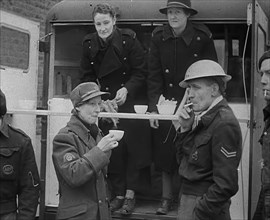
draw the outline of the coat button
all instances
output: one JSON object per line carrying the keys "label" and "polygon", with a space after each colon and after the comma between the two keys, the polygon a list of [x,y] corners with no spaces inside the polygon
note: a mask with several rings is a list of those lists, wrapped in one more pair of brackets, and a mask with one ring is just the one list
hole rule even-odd
{"label": "coat button", "polygon": [[175,100],[174,96],[171,100],[174,101],[175,101]]}
{"label": "coat button", "polygon": [[93,63],[95,62],[91,62],[91,65],[95,64]]}
{"label": "coat button", "polygon": [[195,52],[194,57],[198,57],[198,53],[197,55]]}
{"label": "coat button", "polygon": [[197,39],[199,42],[201,38],[198,36]]}
{"label": "coat button", "polygon": [[122,87],[125,85],[122,83],[121,86]]}
{"label": "coat button", "polygon": [[123,75],[126,75],[126,72],[123,72]]}
{"label": "coat button", "polygon": [[123,44],[127,43],[125,42],[127,41],[123,41]]}
{"label": "coat button", "polygon": [[169,87],[173,87],[173,84],[171,83],[170,82]]}
{"label": "coat button", "polygon": [[99,204],[102,204],[102,201],[100,199],[99,202],[98,200]]}
{"label": "coat button", "polygon": [[267,132],[265,130],[264,135],[267,135]]}
{"label": "coat button", "polygon": [[167,69],[166,68],[165,73],[169,73],[169,69]]}
{"label": "coat button", "polygon": [[127,60],[126,56],[125,58],[124,56],[123,60]]}
{"label": "coat button", "polygon": [[89,49],[91,49],[91,46],[89,46]]}
{"label": "coat button", "polygon": [[109,91],[109,87],[106,87],[105,90],[108,91]]}

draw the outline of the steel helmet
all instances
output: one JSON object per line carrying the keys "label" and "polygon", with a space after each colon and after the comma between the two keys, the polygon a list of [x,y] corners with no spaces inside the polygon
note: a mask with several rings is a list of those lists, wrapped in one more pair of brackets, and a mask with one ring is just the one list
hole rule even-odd
{"label": "steel helmet", "polygon": [[210,60],[201,60],[194,63],[187,69],[184,80],[179,83],[179,85],[180,87],[185,88],[188,86],[187,81],[199,78],[210,77],[222,77],[222,79],[224,82],[228,82],[232,77],[231,76],[226,74],[223,69],[217,62]]}

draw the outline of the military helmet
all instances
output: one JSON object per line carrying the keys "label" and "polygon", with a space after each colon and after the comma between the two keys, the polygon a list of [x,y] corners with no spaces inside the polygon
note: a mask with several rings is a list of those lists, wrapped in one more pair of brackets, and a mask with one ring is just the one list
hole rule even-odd
{"label": "military helmet", "polygon": [[223,69],[217,62],[210,60],[201,60],[194,63],[187,69],[184,80],[179,83],[179,86],[183,88],[185,88],[189,85],[186,83],[190,80],[197,79],[197,78],[214,77],[221,77],[221,78],[225,83],[229,81],[232,77],[231,76],[226,74]]}

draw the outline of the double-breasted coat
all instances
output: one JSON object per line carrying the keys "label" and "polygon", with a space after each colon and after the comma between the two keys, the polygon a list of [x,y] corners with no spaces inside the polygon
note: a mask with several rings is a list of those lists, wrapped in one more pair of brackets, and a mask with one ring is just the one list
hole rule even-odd
{"label": "double-breasted coat", "polygon": [[[167,99],[176,101],[180,103],[183,97],[185,90],[179,86],[179,82],[183,80],[187,69],[193,63],[199,60],[206,59],[217,61],[217,56],[211,32],[209,30],[204,24],[195,24],[190,21],[188,21],[185,29],[179,37],[174,36],[172,28],[168,25],[158,27],[153,31],[151,40],[148,64],[148,87],[149,107],[149,111],[157,111],[156,105],[161,94]],[[157,168],[168,172],[171,172],[176,166],[174,158],[175,153],[172,142],[175,136],[175,131],[170,122],[160,121],[160,125],[158,129],[153,129],[153,137],[155,149],[154,157],[155,163]]]}
{"label": "double-breasted coat", "polygon": [[[110,99],[114,98],[118,90],[123,87],[127,88],[128,93],[126,101],[118,110],[120,112],[134,113],[134,104],[147,104],[146,76],[147,72],[143,49],[139,41],[137,40],[135,32],[129,29],[120,29],[116,27],[106,45],[99,37],[97,33],[92,33],[86,36],[83,41],[83,53],[81,61],[81,69],[83,76],[82,81],[93,81],[98,83],[101,87],[102,91],[110,92]],[[145,120],[141,120],[121,119],[119,125],[119,129],[125,129],[125,134],[123,140],[127,147],[130,159],[133,161],[138,169],[150,165],[151,161],[151,147],[149,122]],[[117,173],[119,168],[123,160],[122,157],[114,160],[112,159],[110,166],[110,171]],[[120,146],[117,150],[116,151],[122,148]]]}
{"label": "double-breasted coat", "polygon": [[17,219],[22,220],[33,220],[35,219],[39,196],[40,190],[39,182],[40,182],[34,151],[30,138],[22,131],[9,125],[3,120],[0,129],[0,201],[0,216],[17,211]]}
{"label": "double-breasted coat", "polygon": [[102,137],[100,130],[95,140],[90,132],[78,117],[72,114],[71,118],[66,127],[62,128],[53,140],[53,154],[52,156],[55,169],[59,184],[59,192],[60,196],[59,201],[59,205],[57,213],[57,219],[96,220],[107,220],[111,219],[109,208],[109,203],[106,179],[106,169],[109,162],[111,151],[105,152],[102,151],[96,146]]}

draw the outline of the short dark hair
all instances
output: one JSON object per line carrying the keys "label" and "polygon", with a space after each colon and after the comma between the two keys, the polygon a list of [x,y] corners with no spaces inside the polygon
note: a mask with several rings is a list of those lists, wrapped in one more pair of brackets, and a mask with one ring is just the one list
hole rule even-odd
{"label": "short dark hair", "polygon": [[97,4],[94,8],[92,13],[92,17],[94,21],[94,18],[97,13],[104,14],[111,14],[109,15],[113,18],[116,17],[116,12],[114,8],[115,7],[113,7],[110,5],[105,3],[103,4]]}
{"label": "short dark hair", "polygon": [[209,82],[209,84],[217,83],[219,87],[219,90],[222,96],[225,96],[226,94],[226,86],[227,86],[225,81],[223,80],[221,76],[215,76],[211,77],[207,77],[207,79]]}

